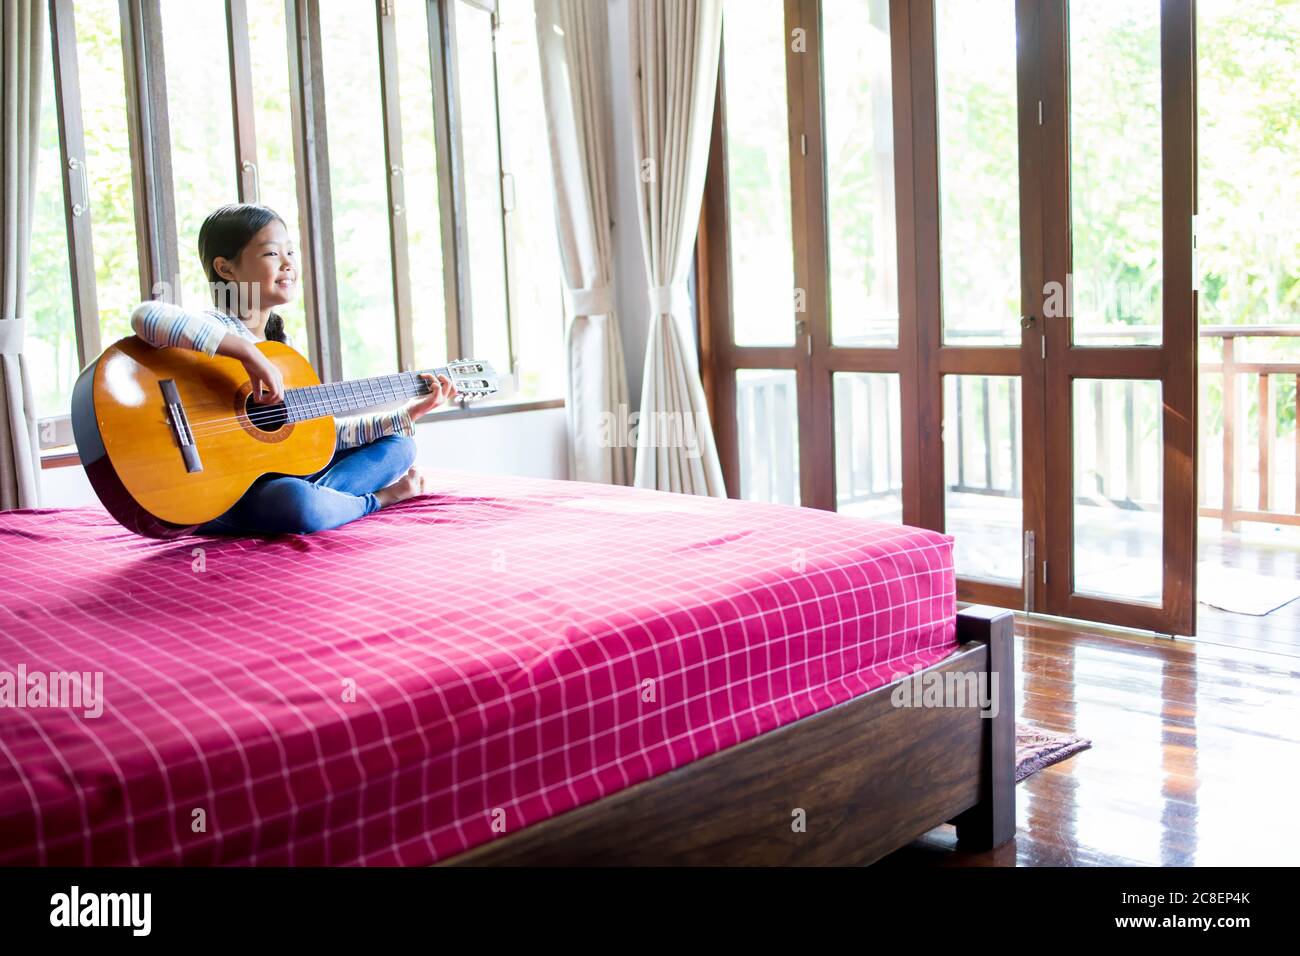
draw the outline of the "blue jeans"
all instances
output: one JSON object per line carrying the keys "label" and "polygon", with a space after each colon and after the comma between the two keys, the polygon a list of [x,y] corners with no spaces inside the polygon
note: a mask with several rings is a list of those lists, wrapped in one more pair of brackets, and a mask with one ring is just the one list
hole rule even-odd
{"label": "blue jeans", "polygon": [[325,469],[306,477],[266,475],[256,481],[230,510],[196,529],[196,534],[303,534],[335,528],[375,511],[380,507],[374,493],[396,481],[411,467],[415,456],[415,442],[404,434],[384,437],[365,445],[338,451]]}

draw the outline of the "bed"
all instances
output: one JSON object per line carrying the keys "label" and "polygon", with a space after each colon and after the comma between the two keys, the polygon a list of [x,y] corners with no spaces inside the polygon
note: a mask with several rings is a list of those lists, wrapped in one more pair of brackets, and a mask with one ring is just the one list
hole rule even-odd
{"label": "bed", "polygon": [[[123,530],[100,508],[0,512],[0,774],[0,865],[282,865],[867,863],[949,820],[963,842],[994,846],[1014,834],[1011,615],[977,608],[956,613],[951,539],[941,534],[796,508],[591,484],[433,470],[428,494],[340,529],[302,538],[146,540]],[[895,707],[899,683],[914,674],[1001,674],[999,707]],[[59,694],[32,692],[42,679]]]}

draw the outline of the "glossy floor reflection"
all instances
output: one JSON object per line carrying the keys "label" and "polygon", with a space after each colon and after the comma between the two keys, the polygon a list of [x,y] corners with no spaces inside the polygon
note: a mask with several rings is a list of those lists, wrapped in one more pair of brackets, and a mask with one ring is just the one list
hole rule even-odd
{"label": "glossy floor reflection", "polygon": [[977,854],[956,850],[952,827],[940,827],[877,865],[1084,865],[1203,866],[1294,865],[1300,842],[1288,818],[1300,783],[1300,657],[1211,644],[1086,633],[1059,624],[1020,623],[1016,632],[1018,719],[1049,729],[1091,737],[1094,747],[1031,777],[1017,787],[1018,834],[1014,841],[994,851]]}
{"label": "glossy floor reflection", "polygon": [[[1293,580],[1300,578],[1300,527],[1273,527],[1243,521],[1238,533],[1223,532],[1217,519],[1201,519],[1198,535],[1198,561],[1208,565],[1245,571],[1269,577]],[[1266,615],[1258,616],[1232,613],[1202,604],[1198,606],[1197,637],[1204,642],[1300,655],[1300,600],[1296,600]]]}

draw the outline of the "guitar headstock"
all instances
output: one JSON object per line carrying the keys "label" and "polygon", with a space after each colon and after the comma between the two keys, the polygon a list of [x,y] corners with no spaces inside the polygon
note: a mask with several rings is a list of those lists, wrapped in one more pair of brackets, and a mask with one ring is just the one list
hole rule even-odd
{"label": "guitar headstock", "polygon": [[460,398],[481,398],[493,394],[499,390],[499,377],[489,362],[478,360],[463,359],[447,363],[448,375]]}

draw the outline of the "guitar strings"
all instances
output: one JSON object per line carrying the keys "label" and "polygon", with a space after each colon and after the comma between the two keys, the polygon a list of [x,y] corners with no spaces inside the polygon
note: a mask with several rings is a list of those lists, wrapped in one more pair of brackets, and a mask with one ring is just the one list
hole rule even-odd
{"label": "guitar strings", "polygon": [[[213,426],[240,421],[242,417],[254,423],[270,420],[288,412],[311,412],[320,411],[323,415],[343,410],[337,407],[340,402],[347,403],[359,397],[357,396],[338,396],[338,397],[318,399],[291,405],[282,401],[270,406],[254,403],[253,408],[242,415],[235,414],[208,419],[196,426],[192,426],[192,430],[204,430]],[[372,398],[376,401],[360,407],[376,407],[393,402],[404,401],[426,393],[360,396],[368,401]],[[187,406],[193,408],[203,406]]]}
{"label": "guitar strings", "polygon": [[[261,414],[244,416],[255,427],[281,419],[280,425],[274,429],[269,429],[268,433],[281,427],[301,421],[317,419],[331,415],[338,415],[339,410],[326,407],[296,407],[289,410],[295,413],[307,413],[290,419],[287,411],[280,411],[286,407],[280,404]],[[244,424],[240,417],[231,416],[220,419],[215,419],[190,428],[190,433],[196,438],[208,438],[229,432],[235,432],[244,428]],[[359,414],[363,413],[363,409],[359,409],[354,413]],[[367,406],[373,408],[380,406]]]}
{"label": "guitar strings", "polygon": [[[384,394],[345,394],[322,396],[292,406],[292,411],[331,413],[321,409],[330,409],[338,402],[349,402],[359,397],[365,399],[376,398],[375,404],[362,407],[375,407],[392,402],[404,401],[429,392],[387,394],[387,388]],[[290,410],[288,402],[281,402],[271,406],[255,404],[253,409],[242,416],[255,423],[269,420],[279,416],[281,409]],[[230,422],[239,423],[240,415],[230,415],[211,419],[190,428],[193,433],[210,431],[213,426],[225,427]],[[217,407],[230,407],[224,403],[209,402],[187,405],[187,410]],[[328,383],[333,386],[346,383]],[[329,387],[324,385],[303,387]],[[435,370],[436,374],[445,370]]]}
{"label": "guitar strings", "polygon": [[[284,417],[283,424],[291,424],[303,420],[309,420],[339,413],[344,410],[333,407],[332,403],[318,403],[289,407],[282,403],[242,417],[255,425]],[[240,416],[227,416],[217,419],[212,419],[191,427],[189,432],[195,437],[211,437],[223,433],[241,430],[244,426]],[[301,417],[290,420],[287,415],[291,412],[296,414],[307,413]],[[378,407],[389,402],[380,402],[375,405],[362,407]],[[402,397],[396,397],[393,402],[402,401]]]}
{"label": "guitar strings", "polygon": [[[184,403],[187,411],[218,408],[225,409],[233,408],[229,402],[200,402],[196,403]],[[350,395],[340,395],[334,398],[314,398],[299,407],[305,407],[329,401],[349,400],[356,397],[355,393]],[[399,400],[403,398],[418,397],[419,394],[427,394],[427,392],[419,393],[394,394],[391,400]],[[286,389],[285,392],[297,391],[305,387],[297,387],[292,389]],[[255,403],[255,408],[262,408],[262,405]],[[392,389],[385,389],[383,393],[387,394]],[[306,386],[310,387],[320,387],[318,386]]]}
{"label": "guitar strings", "polygon": [[[316,400],[291,407],[284,403],[262,408],[242,416],[255,425],[284,417],[284,424],[293,424],[288,418],[289,413],[310,413],[294,421],[323,417],[343,411],[333,406],[340,400],[346,401],[356,396],[343,396],[339,398]],[[233,415],[209,420],[190,427],[190,434],[196,438],[200,436],[210,437],[227,432],[238,431],[244,427],[241,416]],[[412,395],[396,395],[366,407],[375,407],[407,400],[429,392]]]}

